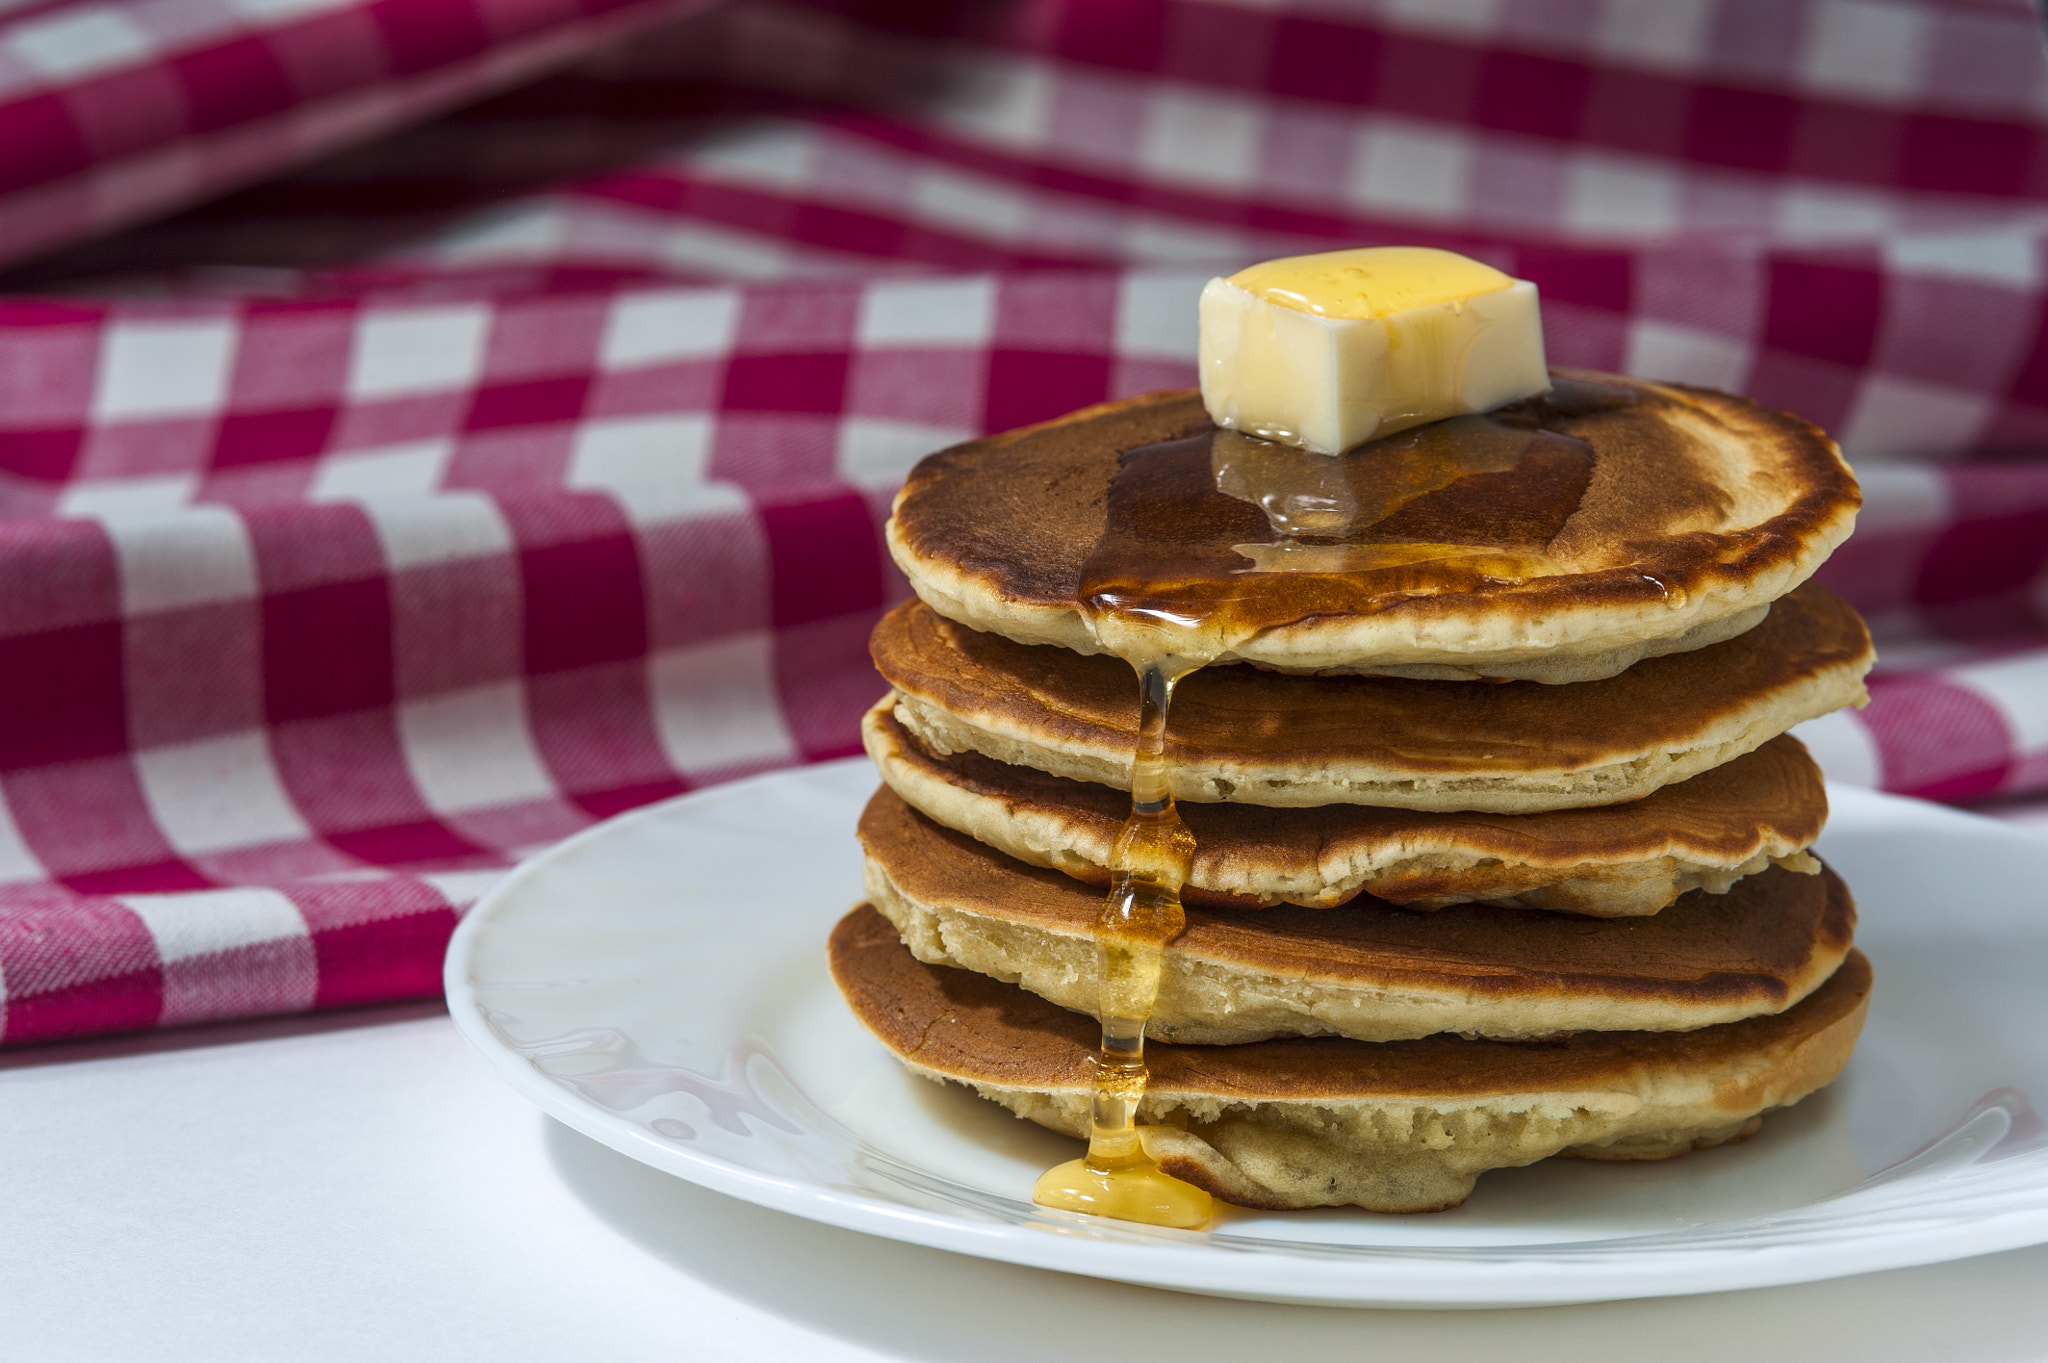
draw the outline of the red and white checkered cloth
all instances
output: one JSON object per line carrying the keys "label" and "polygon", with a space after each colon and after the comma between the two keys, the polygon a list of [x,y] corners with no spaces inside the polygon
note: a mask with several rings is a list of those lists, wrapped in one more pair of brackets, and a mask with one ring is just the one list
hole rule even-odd
{"label": "red and white checkered cloth", "polygon": [[12,259],[149,217],[470,100],[702,1],[676,0],[14,0],[0,7],[0,260]]}
{"label": "red and white checkered cloth", "polygon": [[[1193,377],[1193,296],[1210,272],[1281,252],[1397,239],[1465,248],[1541,284],[1554,360],[1727,386],[1830,425],[1858,461],[1869,499],[1861,530],[1824,573],[1871,616],[1887,654],[1870,709],[1806,728],[1835,775],[1953,800],[2048,792],[2048,63],[2026,4],[1888,0],[1049,0],[731,5],[658,27],[525,88],[116,238],[30,253],[266,170],[678,6],[494,0],[35,0],[0,12],[0,255],[18,259],[0,308],[0,1041],[16,1042],[431,993],[453,918],[512,859],[623,808],[738,774],[856,751],[856,717],[875,692],[865,633],[903,589],[878,541],[890,491],[916,457],[947,442]],[[469,26],[413,66],[402,32],[461,13]],[[227,77],[292,52],[293,84]]]}

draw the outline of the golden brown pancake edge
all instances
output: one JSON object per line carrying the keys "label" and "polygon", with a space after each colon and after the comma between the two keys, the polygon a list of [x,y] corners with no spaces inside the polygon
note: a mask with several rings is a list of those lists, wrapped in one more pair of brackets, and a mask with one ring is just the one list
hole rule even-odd
{"label": "golden brown pancake edge", "polygon": [[[1550,551],[1586,571],[1408,599],[1368,615],[1322,616],[1267,631],[1224,656],[1313,671],[1361,665],[1535,663],[1540,680],[1578,681],[1567,660],[1623,649],[1613,665],[1627,667],[1632,644],[1675,638],[1774,600],[1807,579],[1852,527],[1861,492],[1832,442],[1810,423],[1713,390],[1557,371],[1641,391],[1644,411],[1625,433],[1607,432],[1593,419],[1577,434],[1592,441],[1601,464],[1589,500],[1552,541]],[[1093,653],[1098,647],[1081,616],[1077,588],[1081,563],[1101,532],[1103,500],[1119,451],[1207,428],[1199,398],[1191,392],[1155,393],[1089,408],[1060,419],[953,447],[922,460],[899,492],[887,532],[891,551],[921,597],[948,617],[1019,639]],[[1548,664],[1565,670],[1543,679]]]}
{"label": "golden brown pancake edge", "polygon": [[[1175,797],[1184,800],[1303,806],[1347,802],[1417,809],[1522,812],[1619,803],[1718,766],[1804,720],[1865,699],[1862,679],[1875,659],[1867,630],[1854,611],[1828,591],[1810,583],[1782,599],[1755,630],[1707,648],[1642,661],[1616,677],[1563,687],[1527,682],[1436,682],[1373,676],[1304,676],[1239,665],[1205,667],[1179,684],[1169,742]],[[1024,644],[947,620],[912,601],[885,614],[870,639],[875,666],[900,695],[897,719],[939,753],[971,749],[1002,761],[1127,789],[1137,721],[1137,690],[1127,666],[1112,658]]]}
{"label": "golden brown pancake edge", "polygon": [[[1805,852],[1825,824],[1827,804],[1819,769],[1796,738],[1784,734],[1728,763],[1625,804],[1531,814],[1439,813],[1351,804],[1279,808],[1238,803],[1189,803],[1181,811],[1198,845],[1184,900],[1247,910],[1284,902],[1328,909],[1362,893],[1410,909],[1429,910],[1460,902],[1504,903],[1604,918],[1654,913],[1691,888],[1725,891],[1734,881],[1774,863],[1809,872],[1818,866]],[[863,722],[863,742],[887,785],[924,815],[1029,864],[1050,867],[1097,888],[1108,886],[1107,860],[1130,804],[1124,791],[994,760],[972,751],[936,755],[894,719],[893,694],[872,707]]]}
{"label": "golden brown pancake edge", "polygon": [[[1872,982],[1868,960],[1854,951],[1827,983],[1786,1012],[1686,1033],[1581,1033],[1556,1042],[1510,1043],[1444,1037],[1376,1044],[1332,1038],[1298,1038],[1227,1047],[1156,1046],[1149,1056],[1154,1078],[1141,1119],[1158,1125],[1147,1146],[1168,1170],[1242,1206],[1281,1208],[1350,1204],[1397,1212],[1436,1210],[1461,1203],[1479,1173],[1566,1153],[1598,1158],[1658,1158],[1748,1135],[1760,1113],[1798,1101],[1840,1074],[1860,1030]],[[834,977],[854,1014],[908,1068],[924,1077],[963,1083],[1025,1117],[1074,1136],[1084,1129],[1096,1037],[1094,1022],[994,979],[916,961],[880,912],[861,904],[835,927],[828,950]]]}
{"label": "golden brown pancake edge", "polygon": [[[1151,1031],[1161,1038],[1207,1044],[1234,1044],[1277,1035],[1337,1034],[1376,1042],[1450,1032],[1498,1037],[1537,1037],[1578,1030],[1684,1030],[1782,1010],[1815,988],[1835,970],[1850,947],[1855,915],[1847,890],[1831,872],[1808,877],[1771,869],[1718,896],[1694,892],[1654,917],[1596,920],[1524,909],[1461,904],[1424,917],[1361,899],[1340,913],[1286,906],[1251,913],[1190,905],[1185,929],[1169,947]],[[870,901],[892,918],[918,956],[1015,982],[1071,1010],[1091,1011],[1097,891],[1055,871],[1028,866],[930,821],[884,787],[869,803],[860,822]]]}

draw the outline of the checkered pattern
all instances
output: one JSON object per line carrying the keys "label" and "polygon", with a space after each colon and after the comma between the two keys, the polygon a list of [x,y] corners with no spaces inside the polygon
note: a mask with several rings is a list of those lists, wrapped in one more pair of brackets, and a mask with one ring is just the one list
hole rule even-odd
{"label": "checkered pattern", "polygon": [[160,213],[477,97],[683,8],[674,0],[88,0],[53,3],[0,6],[0,260],[13,258]]}
{"label": "checkered pattern", "polygon": [[1805,727],[1808,740],[1833,777],[1941,800],[1970,801],[2048,793],[2048,463],[1975,465],[1944,469],[1896,465],[1869,470],[1863,479],[1867,502],[1856,534],[1824,568],[1821,576],[1856,602],[1870,620],[1884,661],[1870,685],[1872,704],[1859,714],[1844,712]]}
{"label": "checkered pattern", "polygon": [[[512,859],[623,808],[749,772],[856,751],[856,717],[875,692],[864,635],[903,590],[878,541],[889,492],[916,457],[949,441],[1193,378],[1194,295],[1209,273],[1264,255],[1391,239],[1464,248],[1540,283],[1554,360],[1730,387],[1830,425],[1860,463],[1870,507],[1825,577],[1869,613],[1887,657],[1868,708],[1805,729],[1833,774],[1944,799],[2024,798],[2048,781],[2048,70],[2031,8],[1992,0],[1017,0],[1012,4],[735,3],[655,29],[536,83],[168,220],[18,265],[0,309],[0,1041],[13,1042],[430,993],[453,918]],[[413,105],[394,25],[428,24],[445,0],[280,5],[274,0],[28,3],[0,13],[0,253],[16,256],[300,157],[678,6],[473,0]],[[384,110],[355,123],[239,72],[262,42]],[[321,127],[238,162],[212,149],[299,118]]]}

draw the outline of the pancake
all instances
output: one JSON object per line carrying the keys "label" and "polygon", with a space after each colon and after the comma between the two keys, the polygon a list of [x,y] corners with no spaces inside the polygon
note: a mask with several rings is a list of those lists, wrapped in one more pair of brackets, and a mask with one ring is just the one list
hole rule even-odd
{"label": "pancake", "polygon": [[[1454,906],[1424,917],[1362,899],[1340,914],[1289,906],[1249,913],[1189,905],[1185,930],[1169,945],[1147,1035],[1190,1044],[1235,1044],[1286,1035],[1335,1035],[1386,1042],[1446,1032],[1504,1039],[1537,1038],[1581,1030],[1690,1030],[1783,1010],[1811,992],[1837,968],[1850,946],[1855,914],[1848,892],[1830,871],[1811,877],[1773,869],[1745,879],[1726,895],[1690,894],[1656,916],[1603,921],[1483,905]],[[867,894],[921,960],[986,973],[1082,1014],[1095,1009],[1098,966],[1093,927],[1102,901],[1099,892],[1057,872],[1025,865],[924,818],[884,787],[869,803],[860,822]]]}
{"label": "pancake", "polygon": [[[1300,671],[1362,671],[1435,680],[1510,679],[1573,683],[1614,675],[1642,659],[1713,644],[1752,626],[1765,606],[1805,580],[1850,531],[1861,495],[1833,443],[1811,424],[1720,392],[1558,370],[1553,394],[1478,416],[1418,428],[1333,458],[1215,433],[1194,391],[1157,393],[1086,409],[1057,420],[953,447],[922,460],[897,497],[888,532],[892,553],[919,596],[943,616],[1029,644],[1134,656],[1145,648]],[[1113,618],[1089,624],[1083,584],[1102,550],[1121,457],[1137,448],[1162,461],[1121,521],[1133,570],[1155,587],[1168,574],[1181,623],[1155,618],[1129,638]],[[1321,520],[1288,512],[1287,498],[1306,491]],[[1247,572],[1255,564],[1310,570]]]}
{"label": "pancake", "polygon": [[[1179,683],[1167,740],[1172,794],[1179,800],[1287,807],[1350,803],[1423,810],[1522,813],[1631,802],[1750,752],[1797,723],[1866,699],[1862,678],[1874,660],[1868,633],[1853,610],[1827,590],[1809,583],[1779,601],[1756,629],[1707,648],[1646,660],[1615,677],[1563,688],[1524,682],[1425,682],[1389,677],[1290,675],[1242,665],[1206,667]],[[1026,644],[949,622],[921,603],[908,602],[883,617],[870,640],[874,663],[897,692],[896,719],[934,753],[966,753],[1129,790],[1140,700],[1130,667],[1114,658]]]}
{"label": "pancake", "polygon": [[[1350,1205],[1391,1212],[1435,1211],[1462,1203],[1479,1173],[1563,1154],[1605,1159],[1662,1158],[1749,1135],[1764,1111],[1791,1105],[1839,1075],[1862,1028],[1871,981],[1869,962],[1853,951],[1829,981],[1786,1012],[1686,1033],[1584,1032],[1556,1042],[1512,1043],[1448,1037],[1378,1044],[1331,1038],[1298,1038],[1227,1047],[1149,1045],[1150,1084],[1139,1110],[1145,1147],[1167,1171],[1238,1205],[1271,1209]],[[1042,1125],[1077,1137],[1087,1132],[1097,1037],[1095,1023],[998,980],[916,961],[883,915],[864,904],[840,921],[828,947],[834,977],[855,1014],[912,1072],[937,1081],[956,1081]]]}
{"label": "pancake", "polygon": [[[1241,804],[1186,804],[1181,813],[1198,844],[1183,901],[1248,910],[1287,903],[1320,909],[1342,904],[1363,893],[1410,910],[1432,910],[1463,902],[1503,904],[1599,917],[1653,914],[1690,889],[1723,894],[1738,880],[1774,864],[1806,874],[1820,867],[1806,851],[1826,822],[1826,796],[1819,770],[1797,739],[1782,734],[1751,753],[1629,804],[1521,815],[1417,812],[1356,805],[1277,809]],[[966,753],[936,755],[896,722],[892,695],[871,709],[862,725],[865,746],[889,788],[923,815],[1021,861],[1056,870],[1099,889],[1109,884],[1106,862],[1131,805],[1124,792]]]}

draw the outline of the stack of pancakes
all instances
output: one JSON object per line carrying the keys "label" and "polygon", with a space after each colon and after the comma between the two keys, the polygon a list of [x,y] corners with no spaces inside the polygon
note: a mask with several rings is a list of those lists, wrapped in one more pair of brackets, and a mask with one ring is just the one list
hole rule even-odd
{"label": "stack of pancakes", "polygon": [[[1282,623],[1218,636],[1209,617],[1186,616],[1176,650],[1216,660],[1181,681],[1167,733],[1171,788],[1198,846],[1148,1034],[1152,1079],[1139,1116],[1147,1152],[1170,1171],[1237,1205],[1422,1211],[1457,1205],[1482,1171],[1551,1157],[1658,1158],[1739,1138],[1839,1073],[1859,1032],[1870,981],[1846,887],[1808,852],[1826,817],[1823,783],[1790,726],[1862,699],[1871,642],[1852,609],[1807,579],[1853,524],[1857,488],[1830,441],[1808,424],[1717,393],[1560,372],[1557,390],[1496,415],[1537,438],[1507,467],[1443,477],[1347,526],[1350,545],[1450,545],[1545,565],[1527,576],[1444,574],[1433,589],[1348,601],[1336,579],[1253,574],[1297,603]],[[1121,455],[1214,433],[1196,395],[1167,392],[943,451],[919,464],[897,501],[889,542],[919,596],[880,622],[871,650],[892,692],[867,715],[865,740],[885,782],[861,818],[869,901],[842,920],[830,944],[835,977],[859,1018],[917,1074],[957,1082],[1057,1131],[1086,1134],[1096,1041],[1094,924],[1129,793],[1140,696],[1114,630],[1089,614],[1080,583],[1110,524]],[[1177,552],[1245,565],[1282,524],[1256,483],[1219,454]]]}

